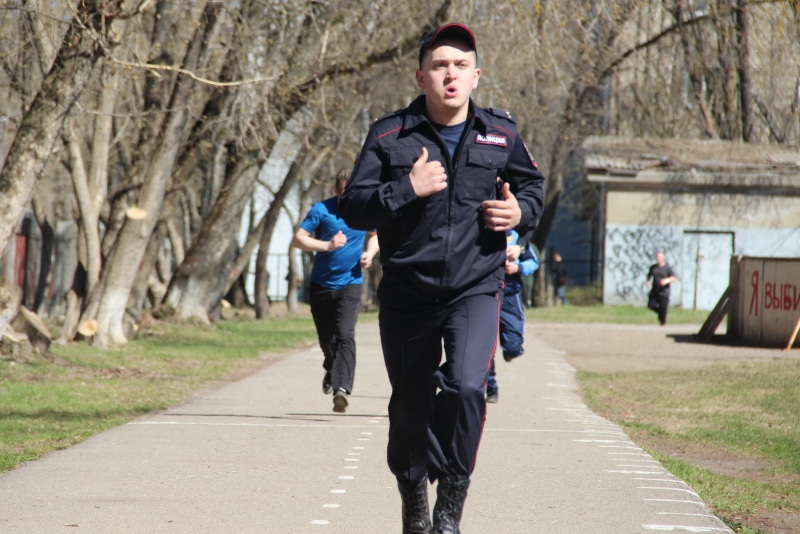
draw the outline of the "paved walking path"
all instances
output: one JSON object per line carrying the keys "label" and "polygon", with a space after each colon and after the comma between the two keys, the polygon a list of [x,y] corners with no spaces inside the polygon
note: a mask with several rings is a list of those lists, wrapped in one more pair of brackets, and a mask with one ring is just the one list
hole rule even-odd
{"label": "paved walking path", "polygon": [[[320,393],[322,355],[318,348],[297,351],[253,375],[165,411],[139,419],[0,476],[0,532],[45,533],[338,533],[375,534],[400,532],[400,505],[395,483],[385,464],[389,386],[385,375],[375,322],[358,324],[358,366],[354,393],[347,414],[333,414],[331,398]],[[659,532],[731,532],[686,484],[669,473],[627,437],[618,426],[593,414],[579,401],[573,368],[555,351],[528,333],[525,357],[510,363],[497,361],[500,402],[489,406],[484,435],[462,522],[465,534],[625,534]]]}

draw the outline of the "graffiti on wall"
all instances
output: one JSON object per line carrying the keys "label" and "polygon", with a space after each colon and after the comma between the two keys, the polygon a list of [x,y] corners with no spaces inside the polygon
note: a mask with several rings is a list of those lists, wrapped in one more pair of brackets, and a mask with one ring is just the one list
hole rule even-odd
{"label": "graffiti on wall", "polygon": [[604,299],[619,302],[634,302],[646,300],[647,290],[644,284],[649,268],[654,262],[655,253],[660,250],[664,251],[668,261],[675,271],[679,272],[678,263],[681,257],[681,249],[680,232],[668,227],[658,226],[635,226],[609,225],[606,236],[605,281]]}

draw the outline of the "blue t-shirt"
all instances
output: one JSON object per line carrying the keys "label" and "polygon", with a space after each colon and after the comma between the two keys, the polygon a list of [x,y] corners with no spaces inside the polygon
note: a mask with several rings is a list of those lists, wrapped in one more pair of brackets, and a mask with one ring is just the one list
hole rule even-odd
{"label": "blue t-shirt", "polygon": [[451,160],[455,159],[455,151],[458,146],[467,122],[463,122],[452,126],[446,126],[435,124],[436,128],[445,142],[446,143]]}
{"label": "blue t-shirt", "polygon": [[314,204],[300,226],[318,239],[328,241],[332,239],[334,235],[341,231],[346,235],[347,241],[344,246],[332,251],[316,252],[314,263],[311,275],[311,281],[321,286],[332,289],[338,289],[351,284],[361,284],[363,280],[360,264],[366,232],[349,228],[342,219],[336,197],[332,197]]}

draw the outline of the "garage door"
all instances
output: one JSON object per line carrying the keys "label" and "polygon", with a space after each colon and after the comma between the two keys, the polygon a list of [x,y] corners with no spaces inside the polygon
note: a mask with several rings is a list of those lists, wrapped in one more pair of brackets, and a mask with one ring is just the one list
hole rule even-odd
{"label": "garage door", "polygon": [[730,259],[734,249],[734,234],[730,232],[714,232],[688,231],[684,234],[683,242],[682,273],[680,272],[682,292],[682,307],[703,310],[712,310],[729,284]]}

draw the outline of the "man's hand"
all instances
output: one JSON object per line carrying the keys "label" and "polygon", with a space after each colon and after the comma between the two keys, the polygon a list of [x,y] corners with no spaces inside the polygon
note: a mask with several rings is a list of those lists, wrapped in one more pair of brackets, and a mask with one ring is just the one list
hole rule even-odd
{"label": "man's hand", "polygon": [[368,269],[371,267],[372,263],[372,257],[369,253],[365,252],[364,252],[361,257],[360,264],[361,268],[364,269]]}
{"label": "man's hand", "polygon": [[343,247],[347,241],[347,237],[342,231],[338,231],[332,238],[328,243],[328,249],[331,251]]}
{"label": "man's hand", "polygon": [[422,154],[415,162],[411,170],[410,175],[411,184],[416,195],[421,198],[430,196],[447,188],[447,178],[445,170],[438,160],[428,161],[428,153],[426,148],[422,146]]}
{"label": "man's hand", "polygon": [[518,272],[519,272],[519,264],[514,261],[506,261],[505,264],[505,273],[508,274],[514,274]]}
{"label": "man's hand", "polygon": [[489,229],[495,231],[506,231],[515,228],[519,223],[521,219],[521,211],[515,197],[510,191],[510,185],[504,182],[501,194],[503,200],[488,200],[483,202],[483,209],[484,221]]}
{"label": "man's hand", "polygon": [[506,247],[506,257],[507,261],[514,262],[518,260],[521,255],[522,251],[522,247],[517,244]]}

